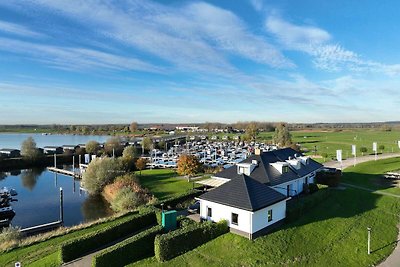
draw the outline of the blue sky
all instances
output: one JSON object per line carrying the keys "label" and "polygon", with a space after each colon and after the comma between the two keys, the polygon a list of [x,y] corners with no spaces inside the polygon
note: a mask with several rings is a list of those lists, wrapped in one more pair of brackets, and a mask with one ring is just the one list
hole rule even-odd
{"label": "blue sky", "polygon": [[238,1],[162,1],[34,0],[0,1],[0,115],[0,124],[33,123],[58,123],[62,124],[151,122],[182,123],[211,121],[230,122],[254,120],[262,121],[315,122],[358,122],[399,120],[400,88],[400,54],[398,50],[400,39],[397,28],[400,22],[398,1],[324,1],[264,1],[260,0]]}

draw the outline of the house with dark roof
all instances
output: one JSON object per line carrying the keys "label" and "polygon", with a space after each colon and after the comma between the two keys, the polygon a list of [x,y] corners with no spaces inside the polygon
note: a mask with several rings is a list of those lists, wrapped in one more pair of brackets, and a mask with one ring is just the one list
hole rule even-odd
{"label": "house with dark roof", "polygon": [[[287,148],[283,149],[263,152],[256,150],[255,154],[236,165],[222,171],[218,173],[209,180],[209,185],[216,185],[218,186],[197,198],[200,200],[200,217],[204,220],[219,221],[224,219],[228,221],[231,231],[242,235],[252,239],[269,231],[269,229],[282,222],[286,215],[286,201],[291,197],[301,193],[305,184],[313,183],[317,171],[324,166],[308,157],[307,157],[292,149]],[[201,181],[202,184],[207,184],[207,181]]]}

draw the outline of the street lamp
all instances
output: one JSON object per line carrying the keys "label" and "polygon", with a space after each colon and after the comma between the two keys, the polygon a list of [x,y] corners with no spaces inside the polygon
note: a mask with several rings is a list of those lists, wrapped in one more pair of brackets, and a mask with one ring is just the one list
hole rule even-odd
{"label": "street lamp", "polygon": [[367,228],[368,232],[368,255],[371,253],[370,248],[370,243],[371,231],[371,227],[369,227]]}

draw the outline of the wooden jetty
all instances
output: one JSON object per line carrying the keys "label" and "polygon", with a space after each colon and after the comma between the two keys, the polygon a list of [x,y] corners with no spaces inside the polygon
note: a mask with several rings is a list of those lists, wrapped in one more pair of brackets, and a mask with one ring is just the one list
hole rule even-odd
{"label": "wooden jetty", "polygon": [[53,230],[54,230],[63,226],[63,221],[55,221],[49,223],[38,225],[26,228],[20,230],[20,233],[26,236],[36,235],[37,234],[47,232]]}
{"label": "wooden jetty", "polygon": [[75,172],[63,169],[55,168],[57,167],[48,167],[47,169],[52,172],[53,172],[69,176],[80,179],[82,178],[82,176],[80,172]]}

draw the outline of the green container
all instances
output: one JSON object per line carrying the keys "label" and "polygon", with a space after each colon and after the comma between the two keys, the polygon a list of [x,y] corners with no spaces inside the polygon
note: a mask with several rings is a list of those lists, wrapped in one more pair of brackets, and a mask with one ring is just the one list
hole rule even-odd
{"label": "green container", "polygon": [[164,211],[162,214],[162,226],[163,226],[165,230],[169,231],[171,230],[175,230],[177,227],[177,214],[176,210],[173,210],[169,211]]}

